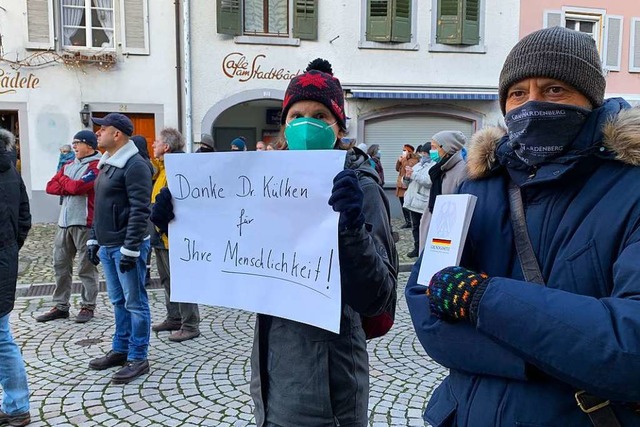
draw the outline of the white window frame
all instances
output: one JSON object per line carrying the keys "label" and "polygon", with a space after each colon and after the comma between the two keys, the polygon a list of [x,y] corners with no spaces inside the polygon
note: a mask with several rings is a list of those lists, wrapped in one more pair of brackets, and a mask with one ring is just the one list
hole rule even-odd
{"label": "white window frame", "polygon": [[[89,50],[93,51],[97,50],[102,51],[115,51],[118,43],[116,36],[117,17],[115,3],[116,5],[116,0],[112,0],[112,7],[111,11],[113,15],[113,23],[114,27],[111,29],[113,32],[113,47],[87,46],[87,44],[92,43],[92,33],[93,29],[92,14],[92,0],[84,0],[85,18],[85,26],[83,27],[77,26],[78,30],[82,30],[84,27],[86,44],[83,46],[65,45],[64,36],[64,31],[65,27],[73,27],[64,24],[64,7],[74,7],[72,6],[64,6],[60,1],[60,14],[59,18],[60,26],[60,44],[63,50],[76,51],[76,50],[83,51]],[[96,7],[96,9],[101,9],[108,10],[110,9]]]}
{"label": "white window frame", "polygon": [[594,22],[597,33],[597,38],[594,37],[599,54],[600,52],[601,59],[604,59],[604,47],[606,46],[604,43],[604,28],[606,13],[605,9],[586,8],[574,7],[568,7],[562,7],[562,18],[561,20],[562,26],[566,28],[566,20],[568,19],[580,21],[587,21]]}
{"label": "white window frame", "polygon": [[[288,0],[288,37],[282,37],[271,35],[257,35],[245,34],[244,29],[245,23],[244,4],[244,0],[240,0],[240,10],[242,22],[242,36],[234,36],[234,42],[240,44],[253,44],[272,45],[295,46],[300,46],[300,39],[293,37],[293,26],[294,24],[293,19],[295,3],[294,0]],[[319,26],[320,21],[318,21]]]}
{"label": "white window frame", "polygon": [[628,71],[635,73],[640,73],[640,67],[633,67],[633,60],[636,59],[640,60],[640,58],[634,58],[635,50],[636,49],[635,42],[636,32],[635,34],[636,24],[640,22],[640,17],[633,17],[631,19],[630,42],[629,59],[628,57],[629,63],[629,67]]}
{"label": "white window frame", "polygon": [[472,53],[476,53],[483,54],[487,52],[485,41],[486,4],[486,0],[480,0],[479,20],[479,45],[461,46],[437,43],[438,13],[438,0],[432,0],[431,13],[431,31],[429,47],[429,52]]}
{"label": "white window frame", "polygon": [[400,43],[378,42],[366,40],[367,18],[367,0],[361,0],[361,11],[360,15],[361,19],[360,26],[360,35],[358,43],[358,48],[363,49],[399,50],[417,51],[421,48],[417,40],[418,22],[417,18],[418,12],[418,0],[411,0],[411,40],[408,42]]}

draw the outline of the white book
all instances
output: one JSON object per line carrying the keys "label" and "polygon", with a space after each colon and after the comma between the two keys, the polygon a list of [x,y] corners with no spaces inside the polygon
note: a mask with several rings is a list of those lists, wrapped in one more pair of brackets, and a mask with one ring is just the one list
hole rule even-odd
{"label": "white book", "polygon": [[418,278],[418,283],[428,286],[433,275],[437,272],[446,267],[459,265],[477,198],[476,196],[468,194],[456,194],[452,195],[439,195],[436,199],[429,227]]}

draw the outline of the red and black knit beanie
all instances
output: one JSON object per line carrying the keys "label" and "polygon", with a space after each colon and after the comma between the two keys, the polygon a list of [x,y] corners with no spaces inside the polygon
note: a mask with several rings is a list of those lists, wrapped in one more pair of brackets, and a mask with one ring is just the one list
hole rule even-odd
{"label": "red and black knit beanie", "polygon": [[324,59],[319,58],[311,61],[303,74],[299,75],[292,79],[286,91],[282,107],[281,124],[285,124],[286,118],[288,111],[293,104],[299,101],[309,100],[319,102],[325,105],[333,114],[337,118],[337,123],[342,130],[346,130],[345,122],[344,101],[344,94],[339,80],[333,76],[332,68],[330,63]]}

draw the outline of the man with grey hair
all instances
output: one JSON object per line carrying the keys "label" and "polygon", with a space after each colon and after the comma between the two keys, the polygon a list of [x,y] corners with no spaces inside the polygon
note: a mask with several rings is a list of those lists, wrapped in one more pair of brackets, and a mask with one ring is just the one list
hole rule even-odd
{"label": "man with grey hair", "polygon": [[[200,335],[199,326],[200,322],[198,304],[171,302],[170,283],[169,251],[167,229],[157,229],[152,238],[152,244],[154,248],[159,276],[165,292],[165,301],[168,315],[164,321],[151,327],[154,332],[169,331],[174,331],[168,339],[175,342],[180,342],[195,338]],[[166,128],[161,131],[159,138],[153,143],[154,155],[158,169],[151,198],[153,204],[162,189],[168,186],[164,164],[164,155],[170,153],[184,153],[185,140],[175,128]],[[151,221],[155,220],[152,214]]]}
{"label": "man with grey hair", "polygon": [[10,331],[9,316],[14,306],[18,267],[18,254],[25,241],[31,226],[31,218],[25,186],[20,175],[15,168],[15,136],[5,129],[0,129],[0,196],[0,256],[0,355],[0,382],[3,392],[3,398],[0,414],[0,425],[25,426],[30,422],[28,385],[24,362],[19,348],[15,343]]}

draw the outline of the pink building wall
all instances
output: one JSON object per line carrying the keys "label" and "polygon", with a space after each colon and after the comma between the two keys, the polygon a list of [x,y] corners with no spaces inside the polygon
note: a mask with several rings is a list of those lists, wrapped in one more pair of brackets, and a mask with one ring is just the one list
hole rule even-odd
{"label": "pink building wall", "polygon": [[640,98],[640,72],[629,73],[629,59],[631,24],[631,18],[640,18],[640,0],[617,0],[613,1],[601,0],[576,0],[572,1],[552,0],[521,0],[520,21],[520,38],[536,30],[543,28],[544,10],[560,10],[564,7],[589,8],[606,10],[606,14],[623,16],[622,54],[620,71],[610,71],[607,76],[607,94],[615,94],[636,95],[636,99]]}

